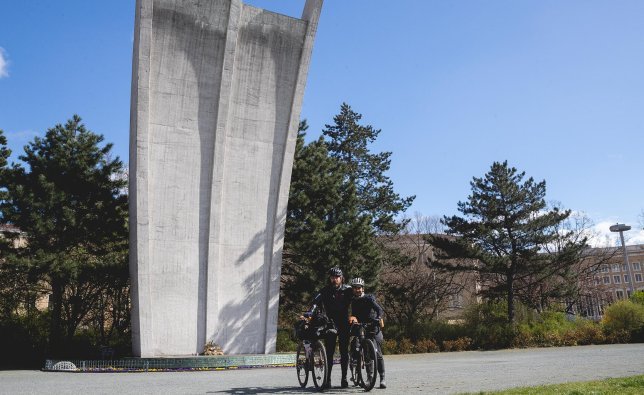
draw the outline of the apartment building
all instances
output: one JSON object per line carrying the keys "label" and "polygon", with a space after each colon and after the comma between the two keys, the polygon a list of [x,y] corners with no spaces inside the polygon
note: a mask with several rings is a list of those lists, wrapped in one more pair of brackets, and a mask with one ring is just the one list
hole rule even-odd
{"label": "apartment building", "polygon": [[629,264],[625,264],[623,249],[614,247],[608,248],[595,248],[590,251],[591,258],[584,266],[593,265],[588,273],[580,279],[580,285],[579,300],[576,304],[575,312],[587,317],[597,319],[602,317],[604,308],[614,302],[620,300],[628,299],[635,291],[644,290],[644,244],[627,246]]}
{"label": "apartment building", "polygon": [[[589,249],[575,268],[579,276],[576,297],[561,301],[562,308],[570,313],[598,320],[603,316],[604,308],[616,301],[629,298],[634,291],[644,290],[644,244],[627,246],[629,265],[625,265],[622,247],[598,248]],[[485,287],[485,281],[479,276],[473,273],[463,273],[449,279],[453,284],[439,304],[437,315],[442,318],[451,319],[458,318],[469,304],[480,302],[479,292]],[[434,254],[431,247],[425,240],[425,234],[410,234],[388,240],[390,246],[395,247],[414,260],[406,275],[407,281],[427,282],[427,276],[446,276],[423,264]],[[388,276],[385,271],[383,280],[387,281],[403,275]],[[428,286],[438,284],[438,282],[428,282]]]}

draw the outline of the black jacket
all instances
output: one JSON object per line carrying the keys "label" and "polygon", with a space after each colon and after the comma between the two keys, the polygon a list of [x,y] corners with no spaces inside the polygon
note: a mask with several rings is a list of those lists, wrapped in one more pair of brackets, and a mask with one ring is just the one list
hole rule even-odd
{"label": "black jacket", "polygon": [[344,284],[337,288],[330,285],[328,285],[321,289],[314,299],[313,304],[319,306],[321,303],[328,317],[332,319],[338,327],[348,326],[349,308],[351,304],[352,294],[352,288]]}
{"label": "black jacket", "polygon": [[352,315],[356,317],[360,323],[365,323],[373,320],[382,318],[384,312],[382,308],[376,301],[374,296],[370,294],[366,294],[361,297],[354,297],[351,303],[351,311]]}

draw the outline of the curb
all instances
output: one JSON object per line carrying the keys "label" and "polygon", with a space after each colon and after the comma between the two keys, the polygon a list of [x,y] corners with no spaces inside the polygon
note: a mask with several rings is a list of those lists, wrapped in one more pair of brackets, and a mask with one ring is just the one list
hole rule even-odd
{"label": "curb", "polygon": [[295,353],[289,353],[279,354],[239,355],[207,356],[160,358],[130,358],[107,360],[46,360],[42,370],[49,372],[105,373],[149,372],[186,371],[209,371],[243,369],[277,367],[295,367]]}

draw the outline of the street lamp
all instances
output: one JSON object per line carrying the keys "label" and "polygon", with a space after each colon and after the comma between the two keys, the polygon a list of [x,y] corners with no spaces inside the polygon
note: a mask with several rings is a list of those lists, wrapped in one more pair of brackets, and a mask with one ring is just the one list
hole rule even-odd
{"label": "street lamp", "polygon": [[623,248],[624,256],[624,261],[626,265],[629,275],[629,287],[632,295],[634,292],[634,288],[633,283],[634,279],[633,276],[632,269],[629,263],[627,249],[624,239],[623,232],[631,229],[631,227],[624,224],[617,223],[616,225],[613,225],[609,228],[611,232],[619,232]]}

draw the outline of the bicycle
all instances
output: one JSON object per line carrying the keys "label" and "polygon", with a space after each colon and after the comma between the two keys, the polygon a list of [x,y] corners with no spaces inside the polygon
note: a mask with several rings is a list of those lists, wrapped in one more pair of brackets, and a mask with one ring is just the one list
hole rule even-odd
{"label": "bicycle", "polygon": [[350,342],[349,367],[351,374],[351,379],[354,385],[362,387],[365,391],[369,391],[375,386],[377,375],[377,349],[374,337],[379,329],[377,322],[358,323],[354,321],[350,328]]}
{"label": "bicycle", "polygon": [[309,372],[310,372],[316,389],[322,390],[326,387],[328,380],[329,363],[334,363],[327,361],[326,347],[323,340],[327,335],[337,331],[332,321],[327,318],[323,313],[306,317],[296,323],[295,328],[296,336],[300,340],[297,348],[296,357],[296,371],[299,383],[302,388],[305,388],[308,382]]}

